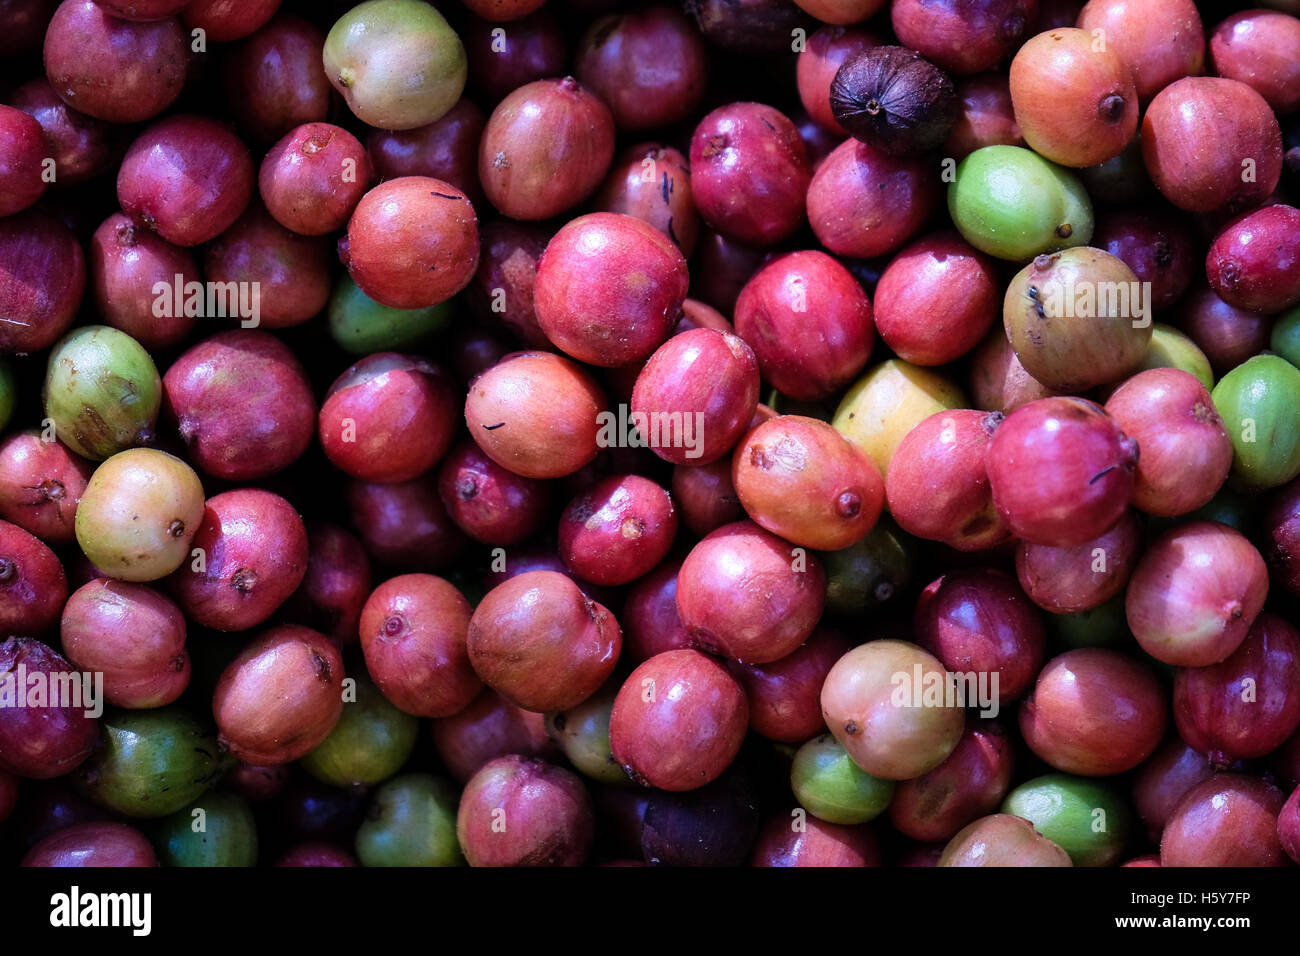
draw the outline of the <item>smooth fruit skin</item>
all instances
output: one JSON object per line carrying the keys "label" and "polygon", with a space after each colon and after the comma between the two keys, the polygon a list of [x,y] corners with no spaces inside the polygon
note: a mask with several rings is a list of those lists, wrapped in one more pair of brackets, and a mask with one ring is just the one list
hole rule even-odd
{"label": "smooth fruit skin", "polygon": [[653,226],[671,239],[688,258],[695,249],[701,221],[691,192],[689,167],[686,156],[672,147],[652,142],[631,147],[620,154],[592,203],[596,210],[633,216]]}
{"label": "smooth fruit skin", "polygon": [[792,121],[773,107],[757,103],[735,103],[717,108],[702,119],[692,135],[690,154],[692,195],[705,222],[733,240],[758,246],[770,246],[792,235],[804,221],[806,194],[812,172],[805,147]]}
{"label": "smooth fruit skin", "polygon": [[221,631],[245,630],[263,623],[295,592],[305,576],[309,556],[306,529],[294,507],[282,497],[260,489],[242,488],[218,494],[207,500],[201,520],[190,544],[199,553],[173,573],[169,580],[171,594],[192,622]]}
{"label": "smooth fruit skin", "polygon": [[[80,307],[86,283],[86,261],[80,242],[66,225],[41,209],[32,209],[0,220],[0,313],[14,321],[0,323],[0,350],[6,353],[36,352],[48,347],[64,334]],[[44,277],[33,287],[32,276]]]}
{"label": "smooth fruit skin", "polygon": [[1003,300],[1003,321],[1006,334],[1026,372],[1051,390],[1078,394],[1093,386],[1119,381],[1133,373],[1146,355],[1151,339],[1151,308],[1134,273],[1122,260],[1098,248],[1076,247],[1052,254],[1039,255],[1010,281]]}
{"label": "smooth fruit skin", "polygon": [[1000,73],[991,72],[958,78],[955,90],[959,100],[958,116],[944,146],[945,154],[960,160],[977,149],[992,145],[1024,146],[1023,134],[1015,120],[1010,94],[1008,78]]}
{"label": "smooth fruit skin", "polygon": [[174,245],[135,223],[127,215],[116,213],[105,220],[92,237],[87,254],[90,292],[105,323],[131,336],[147,349],[154,351],[171,348],[182,343],[189,335],[197,322],[197,316],[183,314],[154,316],[154,306],[160,299],[154,287],[161,282],[173,289],[179,275],[182,288],[201,279],[198,266],[191,251]]}
{"label": "smooth fruit skin", "polygon": [[1160,847],[1161,866],[1175,867],[1229,867],[1286,866],[1287,860],[1278,837],[1277,818],[1284,804],[1284,796],[1275,786],[1259,778],[1233,773],[1219,773],[1189,790],[1176,807],[1161,836]]}
{"label": "smooth fruit skin", "polygon": [[[189,806],[164,819],[160,825],[158,838],[163,865],[171,867],[254,867],[258,858],[258,833],[252,810],[245,800],[233,794],[214,792],[205,795]],[[198,819],[203,821],[202,829],[195,829]]]}
{"label": "smooth fruit skin", "polygon": [[948,840],[972,821],[996,810],[1010,786],[1016,762],[1014,745],[1000,724],[990,721],[980,721],[966,728],[957,746],[944,762],[928,773],[898,784],[889,808],[889,817],[896,829],[912,839],[930,842]]}
{"label": "smooth fruit skin", "polygon": [[1183,740],[1207,756],[1214,767],[1224,769],[1238,760],[1263,757],[1278,749],[1300,726],[1300,632],[1275,614],[1261,613],[1240,646],[1226,659],[1209,667],[1180,669],[1175,676],[1173,704],[1175,720]]}
{"label": "smooth fruit skin", "polygon": [[620,687],[610,717],[610,734],[613,758],[641,785],[676,792],[698,789],[718,778],[734,760],[743,742],[750,712],[743,688],[714,659],[691,649],[660,653],[639,665]]}
{"label": "smooth fruit skin", "polygon": [[1300,786],[1291,794],[1279,815],[1277,825],[1279,841],[1287,855],[1295,862],[1300,863]]}
{"label": "smooth fruit skin", "polygon": [[188,349],[167,371],[162,379],[168,414],[174,419],[195,463],[208,474],[229,481],[253,481],[278,472],[296,460],[311,444],[316,405],[306,373],[295,354],[272,334],[255,330],[222,332]]}
{"label": "smooth fruit skin", "polygon": [[53,421],[57,438],[81,456],[100,461],[133,446],[150,442],[162,400],[161,380],[150,354],[129,335],[107,326],[84,326],[69,333],[51,351],[43,391],[45,416]]}
{"label": "smooth fruit skin", "polygon": [[1277,487],[1300,475],[1300,421],[1293,412],[1300,403],[1300,370],[1279,356],[1264,353],[1249,359],[1226,374],[1213,389],[1212,398],[1233,442],[1234,454],[1232,473],[1248,487],[1256,489]]}
{"label": "smooth fruit skin", "polygon": [[787,814],[778,813],[761,829],[750,860],[750,866],[779,867],[861,867],[880,865],[880,851],[872,830],[865,827],[846,827],[824,822],[814,817],[798,823],[797,810]]}
{"label": "smooth fruit skin", "polygon": [[1160,743],[1168,723],[1168,709],[1163,688],[1152,671],[1134,659],[1106,648],[1081,648],[1056,656],[1043,668],[1031,693],[1021,706],[1019,720],[1024,739],[1034,753],[1060,771],[1087,776],[1111,776],[1132,769],[1148,757]]}
{"label": "smooth fruit skin", "polygon": [[1045,639],[1041,616],[1010,576],[992,568],[978,567],[952,570],[928,585],[917,602],[914,631],[917,643],[938,658],[950,671],[984,673],[997,678],[997,699],[1001,705],[1019,698],[1029,689],[1043,662]]}
{"label": "smooth fruit skin", "polygon": [[264,157],[259,170],[259,192],[271,216],[284,227],[300,235],[326,235],[344,226],[369,187],[374,171],[369,156],[355,136],[339,127],[324,122],[312,122],[295,127],[283,136]]}
{"label": "smooth fruit skin", "polygon": [[1159,322],[1152,324],[1153,334],[1149,349],[1141,367],[1142,371],[1163,368],[1178,369],[1191,375],[1208,391],[1214,388],[1214,375],[1209,360],[1197,344],[1184,332]]}
{"label": "smooth fruit skin", "polygon": [[18,525],[30,533],[50,543],[67,543],[75,540],[74,520],[78,504],[94,469],[93,464],[74,454],[58,441],[44,441],[40,430],[31,429],[11,434],[0,443],[0,518]]}
{"label": "smooth fruit skin", "polygon": [[0,216],[8,216],[30,207],[44,194],[48,185],[43,166],[50,144],[40,123],[25,112],[12,106],[0,106],[0,184],[3,188],[3,196],[0,200]]}
{"label": "smooth fruit skin", "polygon": [[1270,314],[1283,311],[1300,302],[1300,209],[1289,205],[1279,204],[1264,207],[1229,223],[1213,242],[1206,257],[1206,271],[1211,285],[1223,301],[1237,308]]}
{"label": "smooth fruit skin", "polygon": [[113,123],[137,123],[159,115],[179,97],[187,76],[188,40],[178,21],[171,17],[147,24],[120,19],[91,0],[65,0],[56,12],[45,34],[44,57],[45,71],[53,88],[68,105],[83,113]]}
{"label": "smooth fruit skin", "polygon": [[732,662],[727,666],[744,688],[750,705],[750,729],[770,739],[788,743],[799,743],[826,729],[820,710],[820,691],[826,675],[837,660],[851,648],[848,641],[840,634],[828,628],[818,628],[806,643],[782,659],[763,665],[748,665]]}
{"label": "smooth fruit skin", "polygon": [[547,734],[544,715],[518,707],[488,687],[469,703],[450,716],[432,721],[431,734],[438,755],[453,777],[463,785],[484,765],[494,759],[511,754],[552,758],[561,754]]}
{"label": "smooth fruit skin", "polygon": [[371,127],[394,130],[412,129],[434,122],[454,106],[465,86],[468,64],[460,39],[436,9],[420,0],[371,0],[354,7],[334,24],[324,44],[323,61],[326,74],[356,116]]}
{"label": "smooth fruit skin", "polygon": [[490,591],[479,604],[470,620],[466,640],[470,663],[482,681],[524,709],[551,713],[573,707],[596,691],[612,673],[621,650],[621,632],[615,619],[604,606],[588,599],[571,579],[553,571],[531,571],[510,579]]}
{"label": "smooth fruit skin", "polygon": [[633,414],[643,413],[651,423],[655,414],[681,415],[684,427],[688,416],[701,415],[688,421],[700,424],[688,447],[684,431],[675,443],[673,434],[659,435],[649,448],[661,458],[678,465],[704,466],[725,456],[747,430],[758,403],[760,383],[759,362],[750,346],[737,335],[711,328],[693,328],[674,335],[651,355],[637,376],[630,407]]}
{"label": "smooth fruit skin", "polygon": [[1282,167],[1282,145],[1279,124],[1266,100],[1243,82],[1216,77],[1186,77],[1165,87],[1150,103],[1143,120],[1141,135],[1142,152],[1146,168],[1157,189],[1174,205],[1193,212],[1242,211],[1261,203],[1277,187]]}
{"label": "smooth fruit skin", "polygon": [[851,618],[886,605],[909,585],[912,578],[916,556],[915,542],[887,515],[883,515],[872,532],[856,544],[844,550],[824,554],[823,561],[827,576],[827,607],[834,617]]}
{"label": "smooth fruit skin", "polygon": [[795,753],[791,766],[791,788],[795,796],[812,817],[832,824],[851,825],[866,823],[885,811],[898,791],[893,781],[872,776],[859,768],[841,744],[830,733],[823,733],[806,741]]}
{"label": "smooth fruit skin", "polygon": [[1186,215],[1161,204],[1108,209],[1098,218],[1091,245],[1123,260],[1139,281],[1149,282],[1151,306],[1158,313],[1178,302],[1189,287],[1196,271],[1199,250]]}
{"label": "smooth fruit skin", "polygon": [[615,678],[582,703],[565,711],[546,715],[546,732],[577,770],[591,781],[616,786],[627,786],[630,782],[625,772],[613,757],[609,733],[609,723],[613,705],[620,684]]}
{"label": "smooth fruit skin", "polygon": [[811,634],[824,609],[825,575],[816,557],[746,520],[726,525],[709,534],[690,551],[677,577],[677,608],[693,646],[751,665],[776,661],[798,648]]}
{"label": "smooth fruit skin", "polygon": [[623,475],[601,480],[571,501],[560,518],[558,548],[565,565],[574,573],[595,584],[612,587],[630,583],[648,573],[663,560],[672,546],[678,526],[675,508],[668,490],[641,475]]}
{"label": "smooth fruit skin", "polygon": [[1050,774],[1024,782],[1008,794],[1002,806],[1003,811],[1029,820],[1037,831],[1053,841],[1068,853],[1074,866],[1085,867],[1113,866],[1124,857],[1135,823],[1127,805],[1109,783],[1061,774]]}
{"label": "smooth fruit skin", "polygon": [[151,449],[131,449],[114,456],[95,469],[76,511],[75,529],[78,545],[95,566],[110,576],[126,581],[145,582],[160,579],[176,570],[190,555],[190,544],[202,523],[204,512],[204,491],[196,473],[179,458]]}
{"label": "smooth fruit skin", "polygon": [[[0,771],[31,779],[50,779],[70,773],[90,756],[99,739],[99,721],[87,715],[89,707],[51,706],[47,697],[45,706],[14,707],[8,704],[0,710]],[[30,638],[10,637],[0,643],[0,673],[5,697],[29,694],[30,686],[18,686],[19,667],[31,678],[44,674],[47,683],[65,680],[61,675],[78,675],[72,666],[49,646]],[[39,698],[34,695],[23,701],[30,705],[39,703]]]}
{"label": "smooth fruit skin", "polygon": [[342,527],[328,522],[313,520],[307,524],[309,552],[308,567],[302,583],[285,605],[287,620],[320,630],[342,648],[358,641],[358,627],[363,608],[372,586],[370,562],[363,546],[357,537]]}
{"label": "smooth fruit skin", "polygon": [[908,534],[945,543],[960,551],[977,551],[999,544],[1011,535],[993,505],[985,460],[987,445],[1005,417],[999,412],[958,409],[936,412],[912,428],[899,444],[891,460],[885,484],[889,513]]}
{"label": "smooth fruit skin", "polygon": [[411,773],[392,778],[376,791],[367,818],[356,832],[355,846],[357,857],[363,866],[447,867],[465,865],[456,836],[457,790],[449,781],[424,773]]}
{"label": "smooth fruit skin", "polygon": [[98,578],[85,584],[71,595],[63,609],[60,633],[62,645],[71,662],[83,671],[103,674],[105,698],[114,706],[135,709],[150,709],[173,703],[190,684],[191,662],[185,646],[186,628],[184,617],[174,603],[148,586]]}
{"label": "smooth fruit skin", "polygon": [[40,841],[27,852],[20,865],[26,867],[154,867],[158,865],[153,847],[143,833],[125,823],[76,823],[56,831]]}
{"label": "smooth fruit skin", "polygon": [[76,773],[77,788],[96,803],[123,816],[151,819],[168,816],[197,799],[211,787],[221,771],[221,759],[211,726],[185,710],[173,707],[160,709],[111,713],[101,720],[102,746]]}
{"label": "smooth fruit skin", "polygon": [[420,344],[447,325],[453,313],[453,303],[446,302],[421,309],[397,309],[378,303],[365,294],[347,274],[339,276],[327,310],[330,334],[336,344],[350,354],[360,356],[387,351],[406,351]]}
{"label": "smooth fruit skin", "polygon": [[356,679],[355,696],[348,694],[339,721],[321,743],[299,760],[301,766],[322,782],[343,788],[377,784],[391,777],[405,765],[416,743],[419,727],[417,718],[400,710],[390,703],[370,679],[363,674]]}
{"label": "smooth fruit skin", "polygon": [[1228,526],[1208,521],[1189,521],[1170,530],[1146,550],[1130,580],[1126,596],[1126,614],[1129,627],[1143,649],[1155,659],[1181,667],[1205,667],[1223,661],[1239,647],[1262,608],[1268,592],[1268,576],[1264,559],[1246,537]]}
{"label": "smooth fruit skin", "polygon": [[594,379],[578,365],[565,357],[539,352],[513,353],[480,375],[470,384],[465,405],[465,420],[472,438],[494,462],[526,478],[558,478],[574,473],[592,461],[599,450],[600,427],[596,418],[606,407],[606,398]]}
{"label": "smooth fruit skin", "polygon": [[1140,447],[1132,504],[1148,514],[1175,516],[1192,512],[1208,503],[1226,480],[1233,461],[1232,442],[1207,389],[1190,374],[1176,369],[1152,369],[1135,375],[1117,389],[1104,408]]}
{"label": "smooth fruit skin", "polygon": [[578,776],[540,760],[512,755],[489,762],[470,780],[461,796],[456,825],[457,838],[470,866],[578,866],[583,863],[594,838],[595,820],[590,796]]}
{"label": "smooth fruit skin", "polygon": [[753,348],[765,380],[784,395],[799,401],[817,401],[832,395],[859,374],[867,362],[876,340],[871,300],[847,268],[822,251],[797,251],[774,259],[753,275],[741,291],[735,306],[736,333]]}
{"label": "smooth fruit skin", "polygon": [[366,165],[372,167],[375,176],[382,180],[414,175],[432,177],[451,183],[464,192],[477,207],[485,199],[478,178],[477,167],[478,145],[488,117],[472,100],[463,97],[447,113],[433,123],[407,131],[369,130],[365,138]]}
{"label": "smooth fruit skin", "polygon": [[538,80],[515,89],[492,112],[480,142],[478,165],[480,182],[491,204],[510,219],[533,221],[549,219],[583,201],[599,187],[614,157],[614,120],[604,103],[572,78]]}
{"label": "smooth fruit skin", "polygon": [[1133,806],[1153,837],[1158,838],[1178,803],[1187,791],[1213,776],[1216,771],[1205,757],[1175,734],[1169,737],[1156,752],[1136,769],[1133,780]]}
{"label": "smooth fruit skin", "polygon": [[599,366],[616,367],[643,360],[667,338],[678,317],[689,287],[686,262],[676,244],[656,228],[636,218],[617,213],[598,212],[571,220],[551,239],[538,262],[534,291],[534,304],[539,325],[550,341],[574,359]]}
{"label": "smooth fruit skin", "polygon": [[474,275],[478,260],[477,216],[466,194],[450,184],[432,177],[404,177],[383,183],[366,193],[353,211],[346,238],[340,245],[340,255],[354,281],[368,296],[389,307],[408,309],[426,308],[444,301],[464,288]]}
{"label": "smooth fruit skin", "polygon": [[901,42],[914,49],[944,68],[960,74],[975,73],[992,68],[1012,52],[1033,28],[1038,11],[1038,0],[938,0],[895,0],[890,9],[890,21]]}
{"label": "smooth fruit skin", "polygon": [[988,447],[986,457],[994,504],[1014,534],[1030,542],[1054,545],[1079,544],[1101,534],[1123,515],[1132,491],[1138,448],[1096,404],[1077,398],[1049,398],[1032,402],[1012,412],[996,431]]}
{"label": "smooth fruit skin", "polygon": [[[55,553],[41,541],[16,525],[0,520],[0,631],[8,635],[43,634],[55,625],[61,606],[67,597],[68,587],[64,569]],[[18,692],[25,692],[26,688],[14,688]]]}
{"label": "smooth fruit skin", "polygon": [[890,464],[896,450],[910,431],[930,416],[945,410],[960,408],[967,404],[959,388],[946,378],[933,371],[915,366],[898,359],[890,359],[870,369],[845,392],[831,422],[833,427],[865,450],[881,474],[887,478]]}
{"label": "smooth fruit skin", "polygon": [[[297,235],[275,222],[259,202],[252,202],[234,225],[205,247],[202,258],[203,273],[214,288],[237,289],[248,301],[248,307],[240,314],[253,316],[240,322],[246,328],[280,329],[305,323],[325,308],[331,288],[331,251],[329,243],[323,239]],[[227,307],[229,313],[237,310]]]}
{"label": "smooth fruit skin", "polygon": [[1027,41],[1018,51],[1010,67],[1010,88],[1017,121],[1029,146],[1049,160],[1071,167],[1095,166],[1119,154],[1136,133],[1138,118],[1138,96],[1128,64],[1114,49],[1098,48],[1093,34],[1085,30],[1065,28],[1041,33]]}
{"label": "smooth fruit skin", "polygon": [[151,125],[132,143],[118,171],[117,191],[122,210],[144,228],[155,230],[162,238],[178,246],[191,247],[213,240],[233,225],[247,208],[257,182],[250,151],[229,128],[210,118],[193,115],[174,115]]}
{"label": "smooth fruit skin", "polygon": [[367,599],[360,616],[360,640],[368,671],[386,697],[402,711],[418,716],[440,718],[462,712],[483,688],[470,663],[465,641],[472,610],[469,603],[451,583],[431,575],[415,574],[393,577],[379,586]]}
{"label": "smooth fruit skin", "polygon": [[365,357],[343,372],[333,383],[320,409],[318,425],[321,446],[334,466],[350,476],[366,481],[389,484],[414,480],[438,463],[448,450],[456,429],[457,390],[443,369],[421,357],[389,353],[378,353]]}
{"label": "smooth fruit skin", "polygon": [[1270,494],[1262,520],[1263,537],[1262,550],[1268,562],[1276,584],[1291,594],[1300,593],[1300,498],[1296,495],[1300,490],[1300,484],[1294,481]]}
{"label": "smooth fruit skin", "polygon": [[1300,17],[1300,8],[1292,5],[1289,14],[1255,9],[1233,14],[1216,27],[1209,39],[1210,54],[1213,71],[1218,75],[1247,83],[1264,97],[1279,115],[1300,110]]}
{"label": "smooth fruit skin", "polygon": [[1079,13],[1077,26],[1093,36],[1093,31],[1102,30],[1108,45],[1123,61],[1131,66],[1137,93],[1144,103],[1169,84],[1183,77],[1204,73],[1205,51],[1205,31],[1196,5],[1190,0],[1090,0]]}
{"label": "smooth fruit skin", "polygon": [[269,21],[281,5],[282,0],[190,0],[181,13],[184,24],[190,30],[203,29],[211,41],[226,43],[244,38],[257,31]]}
{"label": "smooth fruit skin", "polygon": [[871,775],[891,780],[908,780],[932,770],[947,758],[959,742],[965,724],[965,712],[956,700],[943,663],[916,645],[899,640],[873,640],[854,649],[839,660],[828,675],[822,691],[822,710],[828,727],[857,765]]}
{"label": "smooth fruit skin", "polygon": [[971,152],[958,166],[947,194],[948,210],[960,234],[976,249],[999,258],[1023,262],[1051,250],[1087,244],[1094,226],[1090,199],[1075,176],[1025,148],[994,144]]}
{"label": "smooth fruit skin", "polygon": [[882,273],[874,295],[875,323],[883,341],[903,360],[923,366],[943,365],[968,353],[982,340],[997,318],[999,282],[991,259],[981,254],[954,233],[946,232],[922,238],[900,251]]}
{"label": "smooth fruit skin", "polygon": [[271,144],[301,124],[315,123],[328,119],[334,105],[334,92],[324,71],[320,53],[326,36],[316,25],[290,13],[281,13],[262,29],[232,48],[220,67],[222,88],[240,126],[260,145]]}
{"label": "smooth fruit skin", "polygon": [[943,867],[977,867],[981,866],[1004,867],[1073,867],[1070,856],[1060,846],[1038,833],[1029,821],[1013,815],[1002,813],[984,817],[969,824],[953,837],[944,848],[936,865]]}
{"label": "smooth fruit skin", "polygon": [[517,544],[539,531],[551,515],[551,487],[548,483],[515,475],[490,459],[472,441],[461,441],[442,461],[438,470],[438,487],[439,495],[453,521],[472,538],[485,543],[500,546]]}
{"label": "smooth fruit skin", "polygon": [[691,22],[673,6],[657,4],[641,10],[604,15],[593,20],[579,42],[575,65],[576,77],[609,105],[619,130],[638,130],[669,126],[690,115],[704,95],[708,69],[707,51],[702,38]]}
{"label": "smooth fruit skin", "polygon": [[247,646],[223,672],[213,698],[213,710],[223,746],[244,762],[271,765],[288,763],[309,753],[329,735],[342,714],[344,669],[340,653],[326,637],[310,629],[292,624],[268,629]]}
{"label": "smooth fruit skin", "polygon": [[808,220],[819,242],[831,253],[854,258],[869,258],[889,254],[900,248],[924,226],[940,203],[940,183],[925,160],[890,156],[850,137],[838,146],[819,164],[808,186],[806,200]]}
{"label": "smooth fruit skin", "polygon": [[827,552],[849,547],[869,533],[879,517],[884,503],[885,485],[869,455],[823,421],[788,414],[770,420],[749,431],[733,453],[732,482],[746,512],[760,526],[794,544]]}
{"label": "smooth fruit skin", "polygon": [[1126,585],[1141,554],[1143,543],[1142,526],[1134,512],[1128,511],[1102,535],[1077,545],[1059,546],[1038,544],[1021,540],[1016,550],[1016,574],[1025,593],[1039,606],[1058,615],[1072,614],[1097,608],[1121,592]]}

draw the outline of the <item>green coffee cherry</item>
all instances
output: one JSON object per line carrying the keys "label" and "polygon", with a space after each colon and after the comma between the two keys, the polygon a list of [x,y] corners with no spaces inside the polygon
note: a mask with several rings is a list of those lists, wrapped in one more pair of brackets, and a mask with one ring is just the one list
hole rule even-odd
{"label": "green coffee cherry", "polygon": [[562,713],[548,714],[545,719],[547,733],[579,772],[596,782],[618,786],[630,786],[631,780],[612,755],[609,733],[610,716],[620,683],[614,683],[606,686],[577,706]]}
{"label": "green coffee cherry", "polygon": [[447,325],[455,308],[450,301],[420,309],[397,309],[377,303],[360,290],[347,274],[343,274],[336,285],[328,307],[328,323],[331,336],[342,349],[354,355],[362,355],[390,351],[407,351]]}
{"label": "green coffee cherry", "polygon": [[1002,811],[1029,820],[1041,835],[1056,843],[1067,852],[1075,866],[1100,867],[1116,865],[1123,858],[1130,838],[1134,831],[1134,820],[1124,798],[1111,786],[1101,781],[1063,774],[1050,774],[1030,780],[1011,791],[1003,802]]}
{"label": "green coffee cherry", "polygon": [[163,865],[178,867],[254,867],[258,857],[258,840],[255,820],[247,802],[235,794],[212,792],[160,822],[156,842]]}
{"label": "green coffee cherry", "polygon": [[467,79],[467,58],[462,42],[441,14],[422,0],[370,0],[353,7],[334,24],[327,37],[323,51],[325,72],[360,121],[380,129],[405,130],[428,125],[446,114],[461,96]]}
{"label": "green coffee cherry", "polygon": [[154,710],[109,712],[100,721],[102,745],[77,772],[77,785],[93,801],[127,817],[156,818],[168,816],[197,800],[211,785],[223,768],[214,731],[188,712],[173,706]]}
{"label": "green coffee cherry", "polygon": [[827,579],[826,607],[833,613],[845,617],[853,617],[881,607],[908,586],[911,580],[915,563],[916,540],[901,531],[889,516],[882,514],[872,531],[854,545],[838,551],[819,553]]}
{"label": "green coffee cherry", "polygon": [[1279,315],[1276,320],[1271,332],[1270,349],[1284,358],[1293,365],[1300,367],[1300,305]]}
{"label": "green coffee cherry", "polygon": [[1094,227],[1091,202],[1076,175],[1045,160],[1029,149],[998,144],[974,151],[960,163],[948,191],[948,208],[960,233],[977,249],[1006,260],[1026,261],[1041,253],[1088,243]]}
{"label": "green coffee cherry", "polygon": [[1266,489],[1282,485],[1300,474],[1300,370],[1278,355],[1262,354],[1249,359],[1225,375],[1213,390],[1212,397],[1232,441],[1234,449],[1233,474],[1249,488]]}
{"label": "green coffee cherry", "polygon": [[823,734],[805,743],[796,754],[791,769],[792,789],[801,806],[814,816],[829,823],[852,825],[867,822],[885,811],[893,797],[895,782],[870,776],[855,764],[846,751],[831,734]]}
{"label": "green coffee cherry", "polygon": [[338,723],[323,742],[299,761],[304,769],[323,782],[338,787],[378,784],[397,773],[406,762],[417,742],[419,719],[403,712],[387,700],[363,670],[355,678],[355,700],[346,700]]}
{"label": "green coffee cherry", "polygon": [[1153,323],[1151,343],[1139,371],[1157,368],[1176,368],[1191,374],[1209,391],[1214,387],[1213,373],[1207,357],[1192,339],[1179,330],[1161,323]]}
{"label": "green coffee cherry", "polygon": [[91,460],[104,460],[121,451],[152,441],[162,397],[161,379],[149,353],[130,335],[106,326],[88,326],[73,330],[54,346],[50,356],[44,388],[45,416],[53,421],[57,438],[73,451]]}
{"label": "green coffee cherry", "polygon": [[359,829],[355,840],[358,859],[364,866],[437,867],[464,865],[456,830],[459,792],[451,783],[427,774],[408,774],[391,779],[375,793],[367,819]]}

